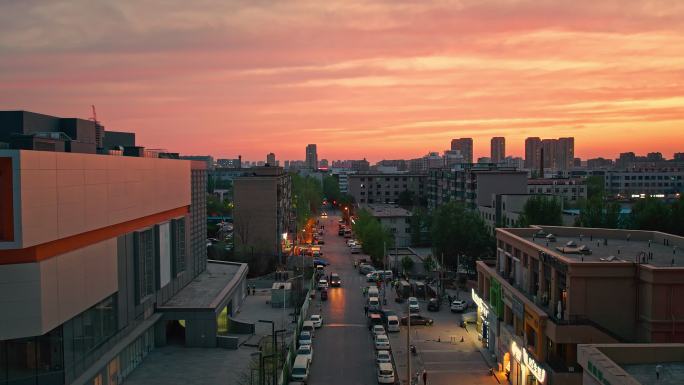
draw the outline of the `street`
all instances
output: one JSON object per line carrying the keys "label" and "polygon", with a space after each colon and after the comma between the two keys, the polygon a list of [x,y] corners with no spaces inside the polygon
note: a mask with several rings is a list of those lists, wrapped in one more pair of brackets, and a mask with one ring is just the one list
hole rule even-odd
{"label": "street", "polygon": [[[324,326],[316,331],[314,342],[314,354],[309,383],[314,385],[323,384],[377,384],[373,344],[364,313],[365,298],[362,294],[362,288],[369,285],[353,266],[354,259],[358,255],[352,255],[343,238],[337,234],[339,216],[330,215],[328,219],[320,219],[325,226],[323,256],[330,264],[326,269],[326,274],[338,273],[342,280],[342,288],[329,288],[329,300],[321,302],[318,294],[313,304],[312,314],[319,312],[324,316]],[[417,347],[417,354],[411,357],[412,373],[427,371],[429,385],[451,384],[488,385],[497,384],[496,379],[488,374],[488,367],[477,348],[474,326],[470,325],[468,330],[459,327],[460,315],[449,312],[448,304],[444,303],[440,312],[427,312],[426,302],[421,301],[421,314],[434,318],[434,326],[411,326],[411,343]],[[402,384],[406,383],[407,367],[406,326],[401,326],[401,332],[389,334],[398,377]],[[405,314],[404,305],[394,302],[395,295],[391,287],[387,292],[387,308],[395,311],[400,317]]]}

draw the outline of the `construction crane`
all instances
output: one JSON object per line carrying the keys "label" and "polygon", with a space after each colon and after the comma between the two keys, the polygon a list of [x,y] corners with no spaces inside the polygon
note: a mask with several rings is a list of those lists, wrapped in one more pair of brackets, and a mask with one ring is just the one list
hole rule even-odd
{"label": "construction crane", "polygon": [[100,123],[97,118],[95,105],[91,105],[92,111],[92,115],[91,120],[94,122],[95,126],[95,139],[97,148],[102,148],[104,145],[104,134],[105,136],[104,128]]}
{"label": "construction crane", "polygon": [[92,109],[92,115],[91,120],[95,122],[97,124],[99,124],[98,119],[97,121],[96,109],[94,105],[91,105]]}

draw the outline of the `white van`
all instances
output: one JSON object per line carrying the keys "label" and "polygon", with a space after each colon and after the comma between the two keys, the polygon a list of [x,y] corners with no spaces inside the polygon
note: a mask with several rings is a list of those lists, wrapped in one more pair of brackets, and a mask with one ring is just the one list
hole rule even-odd
{"label": "white van", "polygon": [[368,297],[379,297],[379,291],[377,287],[378,286],[370,286],[369,285],[367,295],[368,293]]}
{"label": "white van", "polygon": [[394,315],[391,315],[387,317],[387,331],[390,332],[399,332],[400,330],[400,325],[398,316]]}
{"label": "white van", "polygon": [[303,322],[302,331],[308,331],[310,332],[312,337],[314,337],[314,334],[315,326],[313,322],[314,321],[308,320]]}
{"label": "white van", "polygon": [[370,310],[380,310],[380,302],[378,297],[369,297],[368,304],[369,311]]}
{"label": "white van", "polygon": [[302,355],[298,355],[295,359],[291,372],[291,376],[292,380],[301,381],[305,383],[308,381],[308,377],[310,364],[308,357]]}

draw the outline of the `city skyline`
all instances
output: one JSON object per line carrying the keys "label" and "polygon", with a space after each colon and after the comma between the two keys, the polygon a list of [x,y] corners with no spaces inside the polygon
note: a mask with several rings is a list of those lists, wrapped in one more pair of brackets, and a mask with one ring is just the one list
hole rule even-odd
{"label": "city skyline", "polygon": [[205,2],[189,13],[184,2],[168,2],[162,8],[149,3],[113,4],[16,2],[4,5],[0,20],[0,110],[23,109],[61,116],[90,117],[90,104],[96,105],[99,118],[109,130],[137,132],[139,143],[191,153],[208,153],[220,158],[240,155],[254,160],[275,149],[280,159],[299,159],[305,143],[318,143],[322,159],[378,159],[413,158],[429,152],[448,149],[451,138],[473,137],[475,158],[488,155],[490,137],[506,136],[508,155],[523,156],[525,137],[576,137],[576,156],[585,159],[600,156],[615,159],[620,152],[660,152],[669,157],[684,140],[684,112],[680,68],[684,65],[683,8],[673,1],[615,3],[501,2],[479,2],[400,4],[393,3],[303,2],[281,4],[240,2],[229,4]]}

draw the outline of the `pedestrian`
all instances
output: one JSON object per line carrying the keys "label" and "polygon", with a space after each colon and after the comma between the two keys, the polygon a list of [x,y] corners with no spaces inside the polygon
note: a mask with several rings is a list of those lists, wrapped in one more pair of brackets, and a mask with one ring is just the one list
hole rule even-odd
{"label": "pedestrian", "polygon": [[364,305],[364,313],[366,317],[368,314],[368,305]]}
{"label": "pedestrian", "polygon": [[427,385],[427,372],[424,368],[422,374],[423,384],[426,385]]}

